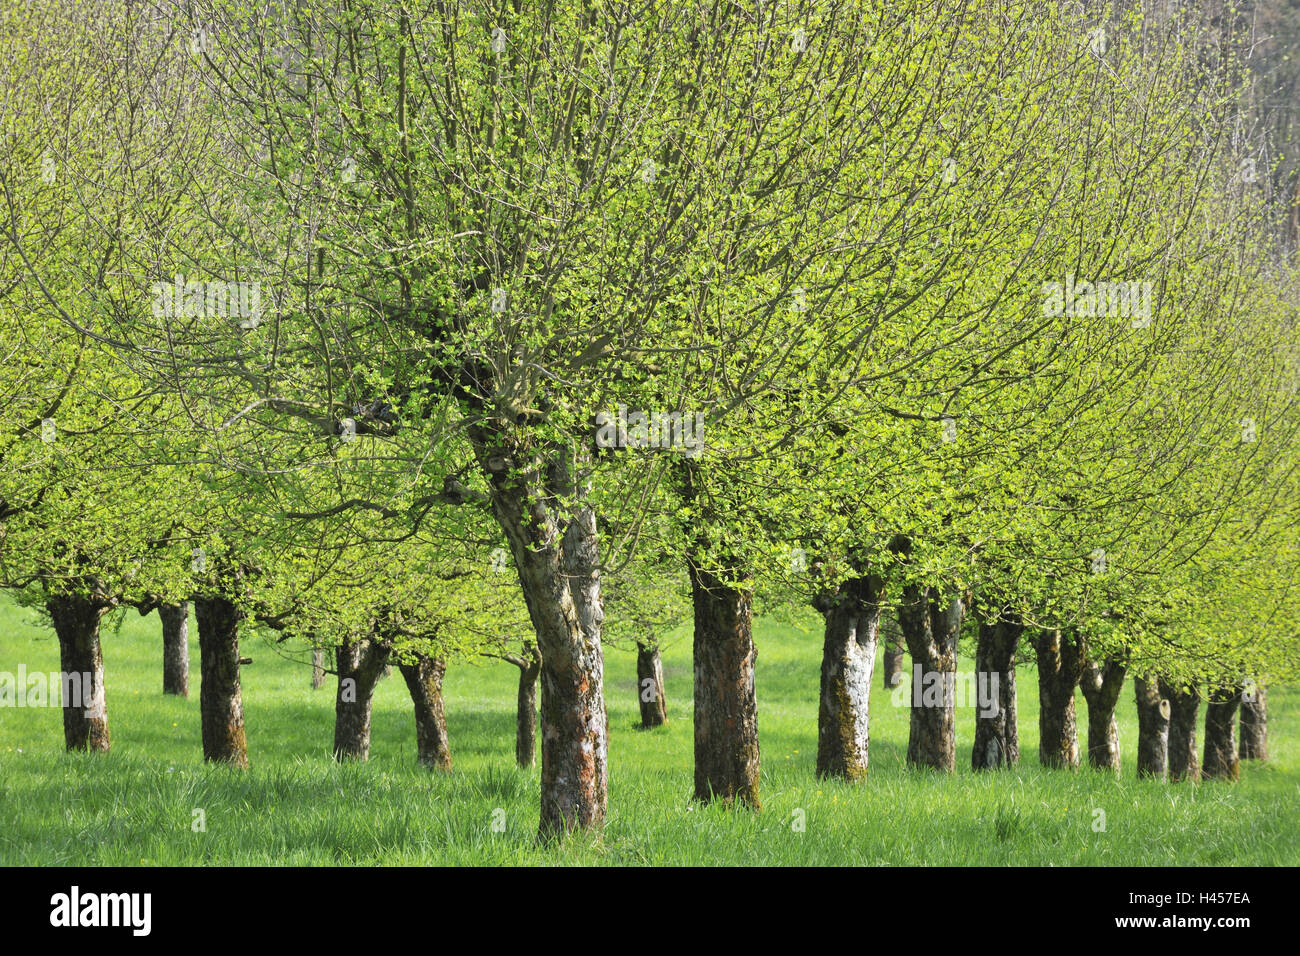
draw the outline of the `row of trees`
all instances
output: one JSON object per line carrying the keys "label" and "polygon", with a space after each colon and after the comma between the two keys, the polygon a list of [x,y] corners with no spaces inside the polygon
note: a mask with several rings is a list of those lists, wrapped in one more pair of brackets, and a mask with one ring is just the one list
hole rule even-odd
{"label": "row of trees", "polygon": [[[963,624],[975,634],[975,669],[999,699],[978,715],[972,765],[991,770],[1017,762],[1015,662],[1031,648],[1038,662],[1045,764],[1078,765],[1074,688],[1089,701],[1089,761],[1118,769],[1114,709],[1125,674],[1135,677],[1143,730],[1140,773],[1185,775],[1196,695],[1207,697],[1206,774],[1235,775],[1230,736],[1242,690],[1294,678],[1297,661],[1297,349],[1295,279],[1241,127],[1257,84],[1241,55],[1240,22],[1215,10],[1088,12],[1036,0],[811,0],[781,4],[341,2],[289,9],[210,0],[186,3],[42,2],[5,12],[0,286],[6,347],[0,432],[3,583],[49,608],[67,670],[103,674],[97,623],[112,606],[164,607],[174,635],[190,600],[199,624],[205,757],[244,766],[240,631],[259,626],[305,648],[335,648],[340,683],[335,752],[365,756],[373,682],[391,660],[411,687],[426,763],[448,765],[439,686],[448,659],[489,653],[519,666],[521,715],[540,683],[542,834],[602,825],[608,793],[603,643],[634,641],[650,703],[663,701],[656,638],[693,609],[695,797],[760,805],[754,609],[812,605],[825,616],[817,771],[856,780],[868,769],[869,697],[883,605],[896,605],[902,644],[940,704],[913,708],[909,762],[950,771],[956,763],[952,693]],[[68,746],[108,747],[106,718],[64,714]]]}

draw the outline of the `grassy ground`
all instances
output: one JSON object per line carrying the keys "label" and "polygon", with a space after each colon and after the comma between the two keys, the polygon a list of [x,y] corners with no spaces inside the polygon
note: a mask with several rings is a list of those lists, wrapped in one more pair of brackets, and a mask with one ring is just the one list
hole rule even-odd
{"label": "grassy ground", "polygon": [[[196,640],[192,640],[191,699],[162,696],[159,621],[130,613],[117,633],[104,633],[112,754],[92,757],[64,754],[58,708],[0,708],[0,864],[504,864],[515,863],[692,864],[1295,865],[1300,863],[1300,693],[1270,688],[1270,763],[1244,765],[1241,783],[1167,786],[1133,779],[1137,721],[1129,689],[1121,700],[1120,729],[1125,767],[1119,780],[1089,770],[1048,773],[1037,764],[1037,685],[1032,667],[1022,667],[1020,685],[1021,766],[1010,772],[976,775],[968,769],[973,710],[958,711],[959,770],[952,778],[904,767],[908,713],[878,687],[873,691],[870,776],[860,785],[819,782],[814,775],[820,637],[815,628],[761,623],[757,629],[763,813],[692,804],[691,677],[689,632],[679,630],[664,651],[670,724],[653,732],[638,731],[633,654],[609,650],[606,689],[611,727],[609,820],[602,839],[573,839],[561,848],[536,847],[537,773],[513,768],[514,667],[495,663],[454,665],[444,687],[455,772],[434,775],[414,765],[414,724],[401,678],[382,681],[376,698],[371,761],[343,767],[331,761],[332,687],[311,691],[308,670],[255,637],[245,643],[244,702],[252,771],[240,773],[201,763]],[[58,671],[57,643],[33,614],[0,597],[0,671]],[[206,831],[194,830],[196,811],[202,809]]]}

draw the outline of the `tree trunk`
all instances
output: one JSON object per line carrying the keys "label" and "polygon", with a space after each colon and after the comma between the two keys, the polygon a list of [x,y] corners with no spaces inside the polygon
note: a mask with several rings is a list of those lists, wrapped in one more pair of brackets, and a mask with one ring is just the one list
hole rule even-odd
{"label": "tree trunk", "polygon": [[899,625],[913,664],[913,676],[907,761],[909,765],[930,767],[947,772],[955,770],[955,698],[957,647],[964,607],[960,598],[943,601],[936,588],[904,587],[903,600],[898,609]]}
{"label": "tree trunk", "polygon": [[110,736],[107,722],[103,659],[99,636],[100,621],[109,605],[91,599],[70,595],[48,597],[47,605],[59,643],[61,674],[61,703],[66,749],[107,753],[110,749]]}
{"label": "tree trunk", "polygon": [[636,659],[638,696],[642,728],[647,729],[663,725],[667,722],[664,678],[662,664],[657,643],[645,644],[638,642]]}
{"label": "tree trunk", "polygon": [[752,637],[752,592],[725,585],[717,576],[688,559],[694,611],[694,722],[695,798],[705,802],[716,799],[760,808],[759,785],[760,760],[754,678],[756,650]]}
{"label": "tree trunk", "polygon": [[1240,688],[1224,687],[1211,692],[1207,701],[1205,724],[1205,746],[1202,775],[1204,779],[1237,780],[1239,776],[1239,760],[1236,736],[1237,711],[1241,698]]}
{"label": "tree trunk", "polygon": [[242,705],[238,627],[243,614],[233,603],[220,596],[206,596],[193,599],[199,634],[201,665],[200,701],[203,750],[205,761],[225,763],[241,769],[249,767]]}
{"label": "tree trunk", "polygon": [[1170,720],[1168,744],[1168,763],[1169,781],[1174,782],[1200,780],[1201,775],[1197,751],[1196,735],[1200,696],[1196,685],[1185,688],[1161,681],[1161,691],[1170,702]]}
{"label": "tree trunk", "polygon": [[1110,771],[1118,775],[1121,770],[1121,755],[1115,711],[1125,678],[1126,667],[1119,658],[1109,657],[1102,666],[1094,662],[1088,662],[1080,681],[1082,693],[1087,703],[1088,715],[1088,761],[1093,768]]}
{"label": "tree trunk", "polygon": [[535,763],[537,719],[537,683],[541,665],[540,655],[534,648],[528,647],[529,657],[520,660],[518,665],[520,669],[517,696],[516,725],[516,755],[517,765],[522,768],[531,768]]}
{"label": "tree trunk", "polygon": [[162,625],[163,641],[163,693],[188,697],[189,658],[188,635],[189,602],[181,602],[174,604],[160,604],[158,610]]}
{"label": "tree trunk", "polygon": [[1169,723],[1171,710],[1169,701],[1161,696],[1157,680],[1138,677],[1134,680],[1139,728],[1137,763],[1137,774],[1139,778],[1151,778],[1163,781],[1167,780]]}
{"label": "tree trunk", "polygon": [[825,619],[818,730],[817,775],[821,777],[838,777],[856,780],[865,776],[868,768],[870,688],[878,637],[880,581],[874,578],[865,577],[848,580],[834,593],[820,603]]}
{"label": "tree trunk", "polygon": [[897,686],[903,677],[904,654],[904,640],[896,609],[882,610],[879,615],[879,624],[880,642],[883,648],[882,671],[882,680],[884,689],[891,690]]}
{"label": "tree trunk", "polygon": [[1076,769],[1079,765],[1075,689],[1082,675],[1085,658],[1078,635],[1051,629],[1041,631],[1035,641],[1038,669],[1039,695],[1040,762],[1045,768]]}
{"label": "tree trunk", "polygon": [[1239,757],[1243,760],[1255,760],[1266,761],[1268,757],[1267,746],[1267,723],[1266,690],[1263,685],[1251,684],[1243,695],[1241,704]]}
{"label": "tree trunk", "polygon": [[382,674],[391,650],[391,642],[370,638],[357,641],[343,640],[337,651],[337,665],[338,686],[336,697],[336,720],[333,753],[336,760],[367,760],[371,739],[371,722],[374,690]]}
{"label": "tree trunk", "polygon": [[[550,839],[576,828],[597,829],[604,825],[608,795],[608,722],[603,694],[602,599],[596,519],[568,470],[569,452],[558,450],[550,461],[542,461],[491,424],[469,429],[481,467],[489,477],[493,512],[509,543],[541,655],[541,769],[539,838]],[[572,512],[563,511],[563,500],[575,501]]]}
{"label": "tree trunk", "polygon": [[453,769],[446,724],[442,687],[446,666],[445,661],[419,653],[411,663],[399,663],[399,669],[409,691],[414,707],[417,741],[417,759],[424,767],[445,771]]}
{"label": "tree trunk", "polygon": [[987,713],[983,707],[977,711],[975,737],[972,752],[972,766],[975,770],[998,769],[1015,765],[1019,759],[1018,732],[1016,711],[1015,656],[1024,627],[1018,616],[1005,611],[992,623],[980,622],[977,645],[976,663],[977,681],[984,680],[991,686],[996,682],[997,692],[996,712],[991,703]]}
{"label": "tree trunk", "polygon": [[312,653],[312,674],[311,685],[313,690],[321,688],[324,685],[326,673],[324,665],[324,651],[320,648],[313,648]]}

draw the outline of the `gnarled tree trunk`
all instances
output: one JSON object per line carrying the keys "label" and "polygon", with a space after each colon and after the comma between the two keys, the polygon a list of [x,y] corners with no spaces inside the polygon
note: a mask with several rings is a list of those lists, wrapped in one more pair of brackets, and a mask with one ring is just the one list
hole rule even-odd
{"label": "gnarled tree trunk", "polygon": [[446,668],[445,661],[419,653],[411,662],[399,662],[399,669],[409,691],[414,707],[417,741],[417,759],[424,767],[450,772],[452,764],[446,725],[442,686]]}
{"label": "gnarled tree trunk", "polygon": [[608,724],[603,692],[603,611],[596,520],[571,472],[571,450],[551,449],[545,458],[511,438],[510,430],[491,421],[468,429],[479,463],[489,479],[491,508],[509,544],[541,655],[541,768],[539,837],[549,839],[576,828],[597,829],[604,825],[608,796]]}
{"label": "gnarled tree trunk", "polygon": [[1039,696],[1040,762],[1044,767],[1074,769],[1079,765],[1075,690],[1081,677],[1085,660],[1084,650],[1077,634],[1054,629],[1040,631],[1035,641],[1038,670]]}
{"label": "gnarled tree trunk", "polygon": [[597,554],[595,516],[591,509],[582,509],[566,527],[557,552],[533,552],[528,544],[516,547],[515,551],[541,649],[542,804],[540,830],[544,837],[576,828],[598,828],[604,823],[608,790],[608,726],[603,691],[603,651],[599,640],[603,617]]}
{"label": "gnarled tree trunk", "polygon": [[1241,689],[1236,687],[1219,687],[1209,694],[1206,707],[1203,779],[1237,780],[1239,776],[1239,759],[1236,736],[1237,710],[1241,700]]}
{"label": "gnarled tree trunk", "polygon": [[825,618],[818,727],[817,776],[822,777],[840,777],[855,780],[865,776],[868,768],[869,744],[869,697],[878,636],[880,581],[871,576],[847,580],[835,593],[824,596],[817,602]]}
{"label": "gnarled tree trunk", "polygon": [[929,767],[948,772],[955,770],[955,702],[957,646],[965,606],[959,598],[942,599],[937,589],[907,585],[898,612],[900,628],[913,664],[913,675],[907,758],[908,765]]}
{"label": "gnarled tree trunk", "polygon": [[1115,711],[1126,673],[1125,664],[1117,658],[1109,657],[1102,665],[1090,661],[1084,669],[1080,684],[1088,709],[1088,759],[1091,766],[1097,769],[1108,770],[1118,775],[1121,770],[1121,755]]}
{"label": "gnarled tree trunk", "polygon": [[111,605],[87,597],[72,595],[55,595],[48,598],[46,604],[59,642],[61,675],[61,703],[66,749],[106,753],[110,751],[110,738],[106,712],[103,659],[99,636],[100,620]]}
{"label": "gnarled tree trunk", "polygon": [[1170,782],[1198,781],[1201,775],[1197,749],[1197,720],[1200,702],[1199,691],[1195,685],[1186,688],[1167,682],[1161,681],[1161,691],[1170,702],[1170,718],[1168,744],[1168,769]]}
{"label": "gnarled tree trunk", "polygon": [[242,707],[238,629],[243,614],[234,603],[220,596],[205,596],[192,599],[199,632],[201,663],[201,679],[200,700],[203,752],[206,761],[224,763],[245,770],[249,765]]}
{"label": "gnarled tree trunk", "polygon": [[158,611],[162,626],[163,642],[163,693],[188,697],[189,658],[188,635],[189,602],[180,602],[175,604],[159,604]]}
{"label": "gnarled tree trunk", "polygon": [[643,643],[638,640],[636,661],[638,696],[642,728],[647,729],[663,725],[667,720],[663,668],[657,643]]}
{"label": "gnarled tree trunk", "polygon": [[759,769],[760,763],[754,675],[756,650],[752,637],[752,593],[723,583],[714,573],[688,558],[694,613],[694,718],[695,798],[702,801],[717,799],[759,807]]}
{"label": "gnarled tree trunk", "polygon": [[1159,685],[1155,679],[1137,677],[1134,682],[1139,728],[1137,763],[1137,774],[1139,778],[1151,778],[1163,781],[1167,779],[1169,722],[1171,711],[1169,701],[1161,696]]}
{"label": "gnarled tree trunk", "polygon": [[333,753],[336,760],[367,760],[371,739],[371,724],[374,689],[382,675],[392,648],[391,642],[374,638],[366,638],[358,641],[344,640],[337,649],[337,667],[336,718]]}
{"label": "gnarled tree trunk", "polygon": [[1263,685],[1250,684],[1242,696],[1240,722],[1240,736],[1239,757],[1243,760],[1257,760],[1264,761],[1268,759],[1267,740],[1267,717],[1266,690]]}
{"label": "gnarled tree trunk", "polygon": [[892,690],[902,681],[905,651],[904,640],[896,609],[881,609],[879,617],[880,644],[883,649],[881,665],[883,687],[887,690]]}
{"label": "gnarled tree trunk", "polygon": [[977,711],[975,737],[972,752],[972,766],[974,770],[1002,768],[1015,765],[1019,758],[1018,732],[1016,709],[1015,656],[1024,626],[1017,615],[1005,610],[991,624],[981,620],[978,633],[976,661],[977,682],[985,680],[991,685],[996,682],[998,699],[995,712],[985,713],[983,708]]}

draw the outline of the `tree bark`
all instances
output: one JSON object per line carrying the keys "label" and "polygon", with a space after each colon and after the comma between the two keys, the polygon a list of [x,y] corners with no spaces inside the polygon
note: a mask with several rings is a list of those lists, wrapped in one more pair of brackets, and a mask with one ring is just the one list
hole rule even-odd
{"label": "tree bark", "polygon": [[1039,633],[1035,641],[1038,670],[1039,695],[1040,763],[1045,767],[1061,769],[1076,769],[1079,765],[1075,689],[1081,679],[1085,658],[1078,635],[1055,629],[1045,629]]}
{"label": "tree bark", "polygon": [[880,642],[883,648],[881,671],[884,690],[892,690],[902,681],[905,652],[904,640],[896,609],[887,610],[882,609],[879,615],[879,624]]}
{"label": "tree bark", "polygon": [[1240,736],[1239,757],[1243,760],[1257,760],[1264,761],[1268,760],[1267,741],[1267,715],[1266,690],[1263,685],[1252,684],[1242,697],[1240,721]]}
{"label": "tree bark", "polygon": [[508,541],[541,655],[541,767],[539,837],[545,841],[577,828],[597,829],[604,825],[608,795],[608,723],[603,693],[602,600],[596,518],[570,474],[568,451],[553,450],[550,460],[543,460],[491,423],[469,429],[480,465],[488,476],[492,510]]}
{"label": "tree bark", "polygon": [[333,753],[336,760],[367,760],[371,741],[371,724],[374,689],[381,677],[391,651],[391,642],[371,637],[357,641],[343,640],[337,651],[337,667],[336,718]]}
{"label": "tree bark", "polygon": [[1168,744],[1168,772],[1170,782],[1199,781],[1201,776],[1197,750],[1197,720],[1200,702],[1199,691],[1195,685],[1185,688],[1161,681],[1161,691],[1170,702],[1170,720]]}
{"label": "tree bark", "polygon": [[756,648],[752,638],[752,592],[725,585],[714,573],[699,566],[692,557],[688,562],[694,608],[694,719],[695,799],[705,802],[716,799],[760,808],[759,783],[760,754],[757,727],[755,680]]}
{"label": "tree bark", "polygon": [[986,714],[982,708],[977,713],[974,745],[972,751],[972,766],[975,770],[998,769],[1015,765],[1019,759],[1018,731],[1016,711],[1015,656],[1024,627],[1017,615],[1003,610],[993,623],[980,622],[977,644],[976,664],[977,680],[996,681],[998,698],[996,713]]}
{"label": "tree bark", "polygon": [[46,603],[59,642],[61,675],[61,704],[66,749],[105,753],[110,752],[110,737],[107,719],[102,650],[99,637],[100,620],[110,605],[92,599],[73,595],[50,596]]}
{"label": "tree bark", "polygon": [[517,695],[516,724],[516,764],[522,768],[531,768],[535,763],[537,720],[537,684],[541,666],[540,654],[533,645],[526,648],[528,657],[517,660],[520,671]]}
{"label": "tree bark", "polygon": [[445,661],[419,653],[412,662],[399,662],[398,667],[409,691],[414,707],[417,741],[417,758],[420,764],[430,769],[450,771],[452,767],[442,688],[446,667]]}
{"label": "tree bark", "polygon": [[878,638],[880,582],[874,576],[847,580],[834,594],[825,596],[819,603],[825,618],[824,646],[822,659],[816,772],[819,777],[837,777],[855,780],[863,778],[868,770],[870,689]]}
{"label": "tree bark", "polygon": [[1205,724],[1205,745],[1202,775],[1205,780],[1213,779],[1236,781],[1239,777],[1239,760],[1236,736],[1237,710],[1241,700],[1241,690],[1235,687],[1221,687],[1211,692],[1207,701]]}
{"label": "tree bark", "polygon": [[1115,711],[1125,678],[1126,668],[1121,659],[1110,657],[1102,665],[1090,661],[1085,668],[1080,683],[1088,711],[1088,762],[1093,768],[1110,771],[1118,775],[1121,770],[1121,755]]}
{"label": "tree bark", "polygon": [[189,602],[180,602],[175,604],[160,604],[157,610],[162,624],[163,644],[163,693],[188,697],[189,659],[188,634]]}
{"label": "tree bark", "polygon": [[239,608],[230,601],[220,596],[206,596],[193,599],[199,634],[201,665],[200,704],[204,761],[225,763],[243,770],[249,767],[242,707],[238,627],[243,615]]}
{"label": "tree bark", "polygon": [[947,772],[955,770],[955,703],[957,648],[964,608],[961,598],[943,600],[936,588],[904,587],[903,600],[898,609],[899,625],[913,664],[913,676],[907,761],[909,765],[930,767]]}
{"label": "tree bark", "polygon": [[638,642],[636,663],[638,696],[642,729],[649,729],[667,723],[666,705],[663,668],[657,643],[644,643]]}
{"label": "tree bark", "polygon": [[1139,778],[1151,778],[1163,781],[1167,780],[1169,726],[1171,709],[1168,700],[1162,697],[1158,681],[1137,676],[1134,682],[1139,728],[1137,763],[1137,774]]}
{"label": "tree bark", "polygon": [[324,665],[324,653],[323,649],[317,647],[312,649],[312,674],[311,685],[313,690],[321,688],[324,685],[326,673]]}

